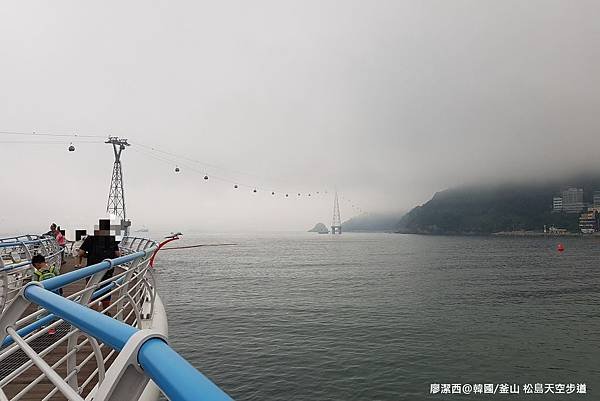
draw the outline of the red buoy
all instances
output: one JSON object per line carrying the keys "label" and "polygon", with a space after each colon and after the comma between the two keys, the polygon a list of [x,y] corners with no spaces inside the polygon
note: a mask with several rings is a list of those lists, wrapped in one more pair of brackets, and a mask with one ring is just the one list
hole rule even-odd
{"label": "red buoy", "polygon": [[563,252],[565,249],[563,244],[561,243],[560,242],[557,246],[557,251],[559,252]]}

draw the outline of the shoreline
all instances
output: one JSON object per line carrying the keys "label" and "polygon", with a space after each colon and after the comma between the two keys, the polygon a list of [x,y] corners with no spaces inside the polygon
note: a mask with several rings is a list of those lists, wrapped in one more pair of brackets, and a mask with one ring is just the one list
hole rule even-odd
{"label": "shoreline", "polygon": [[486,233],[459,233],[455,232],[451,233],[447,233],[401,232],[397,231],[396,234],[422,235],[427,236],[445,236],[468,237],[524,237],[529,238],[534,237],[539,238],[543,237],[552,238],[560,237],[577,238],[600,238],[600,231],[592,234],[574,233],[550,233],[527,231],[504,232]]}
{"label": "shoreline", "polygon": [[528,237],[576,237],[589,238],[600,237],[600,232],[595,233],[591,234],[577,233],[569,233],[571,232],[563,233],[555,233],[533,232],[499,232],[497,233],[492,233],[491,236],[505,236]]}

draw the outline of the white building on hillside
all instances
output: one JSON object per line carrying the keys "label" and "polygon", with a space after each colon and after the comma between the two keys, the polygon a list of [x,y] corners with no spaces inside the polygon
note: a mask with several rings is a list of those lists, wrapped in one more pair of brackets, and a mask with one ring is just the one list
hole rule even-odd
{"label": "white building on hillside", "polygon": [[566,190],[562,191],[561,195],[562,201],[562,211],[566,213],[581,213],[585,209],[585,205],[583,200],[584,196],[584,191],[580,188],[569,188]]}

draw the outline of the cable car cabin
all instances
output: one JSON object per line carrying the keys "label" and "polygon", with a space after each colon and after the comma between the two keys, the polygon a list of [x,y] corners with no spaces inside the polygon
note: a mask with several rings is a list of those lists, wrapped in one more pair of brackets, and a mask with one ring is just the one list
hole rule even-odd
{"label": "cable car cabin", "polygon": [[74,145],[71,144],[68,148],[68,151],[72,152],[76,150],[75,149]]}
{"label": "cable car cabin", "polygon": [[179,167],[175,167],[175,171],[176,173],[180,172],[180,168]]}

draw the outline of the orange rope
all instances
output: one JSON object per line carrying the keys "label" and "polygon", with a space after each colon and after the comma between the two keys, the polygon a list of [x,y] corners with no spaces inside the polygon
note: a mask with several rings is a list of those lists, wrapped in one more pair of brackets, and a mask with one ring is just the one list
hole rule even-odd
{"label": "orange rope", "polygon": [[229,246],[236,245],[238,244],[229,243],[226,243],[222,244],[202,244],[186,246],[174,247],[162,248],[162,250],[169,250],[184,249],[200,247],[217,246]]}

